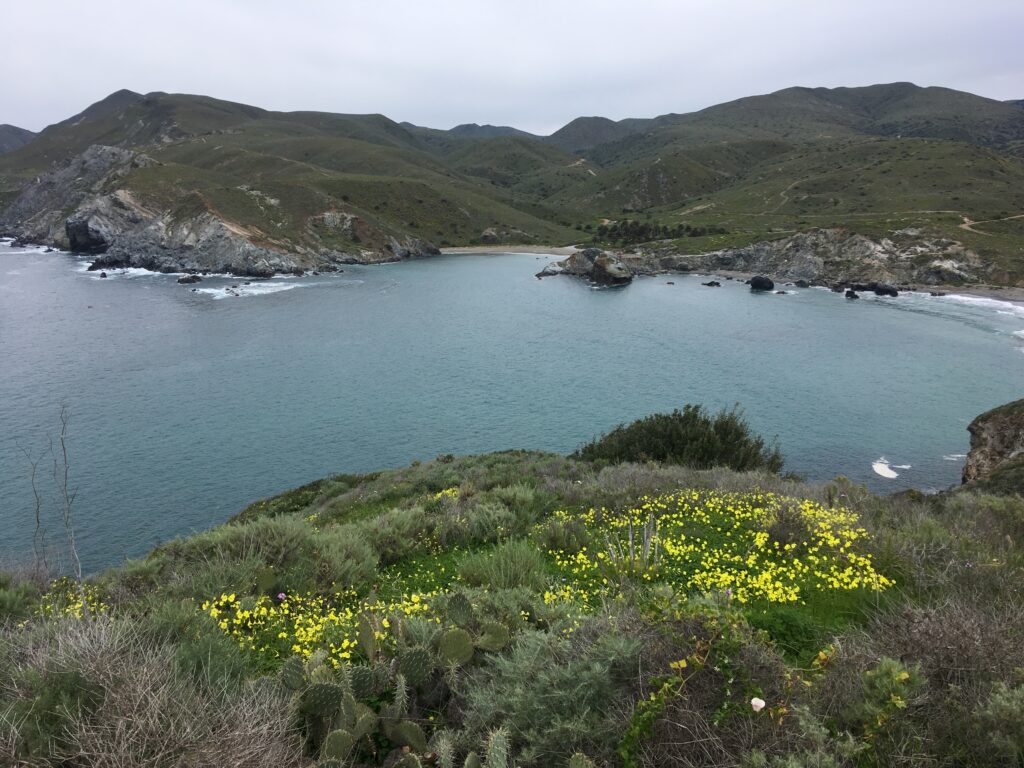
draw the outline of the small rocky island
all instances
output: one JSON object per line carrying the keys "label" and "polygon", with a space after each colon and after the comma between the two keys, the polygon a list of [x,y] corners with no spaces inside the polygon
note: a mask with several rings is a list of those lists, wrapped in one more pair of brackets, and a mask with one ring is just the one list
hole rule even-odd
{"label": "small rocky island", "polygon": [[632,282],[634,275],[631,269],[617,256],[597,248],[587,248],[572,254],[565,259],[548,265],[535,276],[539,278],[564,274],[583,278],[597,285],[608,286],[622,286]]}

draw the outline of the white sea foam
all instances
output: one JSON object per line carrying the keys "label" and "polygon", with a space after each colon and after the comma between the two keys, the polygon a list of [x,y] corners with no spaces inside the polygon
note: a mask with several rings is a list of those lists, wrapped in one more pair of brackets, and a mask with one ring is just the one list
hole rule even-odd
{"label": "white sea foam", "polygon": [[943,456],[943,459],[947,461],[959,461],[966,458],[966,454],[948,454]]}
{"label": "white sea foam", "polygon": [[892,469],[889,461],[883,456],[871,464],[874,473],[888,479],[894,479],[900,475]]}
{"label": "white sea foam", "polygon": [[315,285],[320,283],[308,282],[300,283],[296,282],[271,284],[267,282],[254,282],[247,285],[239,283],[235,289],[230,286],[196,288],[194,292],[211,296],[214,299],[239,298],[264,295]]}
{"label": "white sea foam", "polygon": [[[90,262],[83,262],[83,266],[79,266],[79,271],[84,273],[94,279],[127,279],[142,278],[158,276],[164,276],[167,274],[139,268],[121,268],[90,271],[89,266]],[[108,277],[102,278],[101,273],[105,273]]]}
{"label": "white sea foam", "polygon": [[994,310],[998,312],[1017,316],[1024,317],[1024,305],[1008,301],[983,297],[955,294],[950,294],[937,299],[982,308]]}
{"label": "white sea foam", "polygon": [[1013,336],[1024,339],[1024,330],[1020,330],[1012,333]]}

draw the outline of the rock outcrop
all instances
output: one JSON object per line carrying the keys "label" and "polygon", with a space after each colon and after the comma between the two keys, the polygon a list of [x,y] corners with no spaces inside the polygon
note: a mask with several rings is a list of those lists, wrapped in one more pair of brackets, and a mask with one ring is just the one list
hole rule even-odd
{"label": "rock outcrop", "polygon": [[596,248],[589,248],[574,253],[565,259],[548,265],[536,277],[543,277],[564,274],[581,277],[599,285],[625,285],[632,281],[633,273],[619,257]]}
{"label": "rock outcrop", "polygon": [[958,242],[940,237],[930,237],[915,229],[900,230],[885,238],[874,239],[842,228],[812,230],[776,240],[764,241],[743,247],[690,255],[673,252],[666,248],[647,249],[623,256],[625,263],[639,275],[681,271],[733,271],[770,275],[776,279],[811,284],[877,284],[889,286],[906,283],[914,283],[930,285],[979,282],[987,276],[987,267],[981,258]]}
{"label": "rock outcrop", "polygon": [[[1000,474],[1005,475],[1011,471],[1019,473],[1020,479],[1024,481],[1024,398],[985,412],[974,419],[967,428],[971,435],[970,449],[963,472],[963,483],[975,483],[989,481]],[[1024,483],[1018,490],[1024,493]]]}
{"label": "rock outcrop", "polygon": [[[257,277],[314,270],[336,270],[339,264],[390,262],[440,253],[430,242],[401,234],[386,232],[347,212],[328,210],[307,220],[304,234],[289,239],[259,226],[232,221],[211,205],[201,192],[190,192],[172,206],[139,198],[125,178],[135,170],[157,164],[150,157],[124,148],[94,145],[64,165],[34,179],[0,216],[0,231],[29,242],[41,243],[96,256],[91,270],[132,267],[164,272],[215,272]],[[239,188],[263,206],[277,207],[279,201],[248,187]],[[351,244],[344,250],[337,249],[337,240]],[[325,248],[321,234],[333,245]]]}
{"label": "rock outcrop", "polygon": [[770,291],[774,289],[774,282],[769,278],[763,275],[758,275],[753,277],[749,280],[750,290],[755,292],[764,291]]}

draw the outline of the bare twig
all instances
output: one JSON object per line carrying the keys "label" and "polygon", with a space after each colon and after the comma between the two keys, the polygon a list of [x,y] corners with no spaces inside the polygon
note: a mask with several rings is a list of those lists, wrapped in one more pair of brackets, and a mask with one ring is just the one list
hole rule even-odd
{"label": "bare twig", "polygon": [[49,571],[49,566],[46,556],[46,531],[42,523],[42,500],[36,479],[40,458],[34,458],[31,452],[27,448],[22,448],[30,467],[30,481],[34,499],[34,507],[35,527],[33,536],[34,568],[37,577],[46,575]]}
{"label": "bare twig", "polygon": [[70,489],[70,471],[67,446],[70,412],[67,405],[61,405],[60,422],[61,426],[58,438],[59,457],[51,439],[50,450],[54,466],[54,478],[60,493],[61,511],[77,584],[82,602],[83,616],[88,619],[89,611],[84,586],[81,561],[78,554],[73,519],[73,504],[78,491]]}

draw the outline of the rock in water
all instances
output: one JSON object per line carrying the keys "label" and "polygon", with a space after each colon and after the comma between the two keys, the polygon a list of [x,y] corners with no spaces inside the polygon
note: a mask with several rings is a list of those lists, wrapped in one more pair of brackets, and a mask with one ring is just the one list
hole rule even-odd
{"label": "rock in water", "polygon": [[596,248],[589,248],[577,252],[562,261],[550,264],[536,276],[543,277],[564,274],[585,278],[598,285],[626,285],[632,281],[633,273],[618,257]]}
{"label": "rock in water", "polygon": [[795,282],[795,286],[799,288],[810,288],[810,283],[806,280],[800,279]]}
{"label": "rock in water", "polygon": [[721,287],[721,282],[714,280],[702,283],[703,286],[712,287]]}
{"label": "rock in water", "polygon": [[874,293],[879,296],[885,296],[898,297],[899,294],[897,288],[891,285],[882,283],[876,283],[873,287]]}
{"label": "rock in water", "polygon": [[850,299],[858,299],[859,295],[855,291],[851,289],[847,289],[845,292],[845,298]]}
{"label": "rock in water", "polygon": [[751,291],[770,291],[774,289],[774,282],[768,277],[761,275],[757,275],[750,279],[749,283]]}
{"label": "rock in water", "polygon": [[178,278],[177,282],[180,284],[191,284],[201,282],[202,278],[196,274],[188,274]]}

